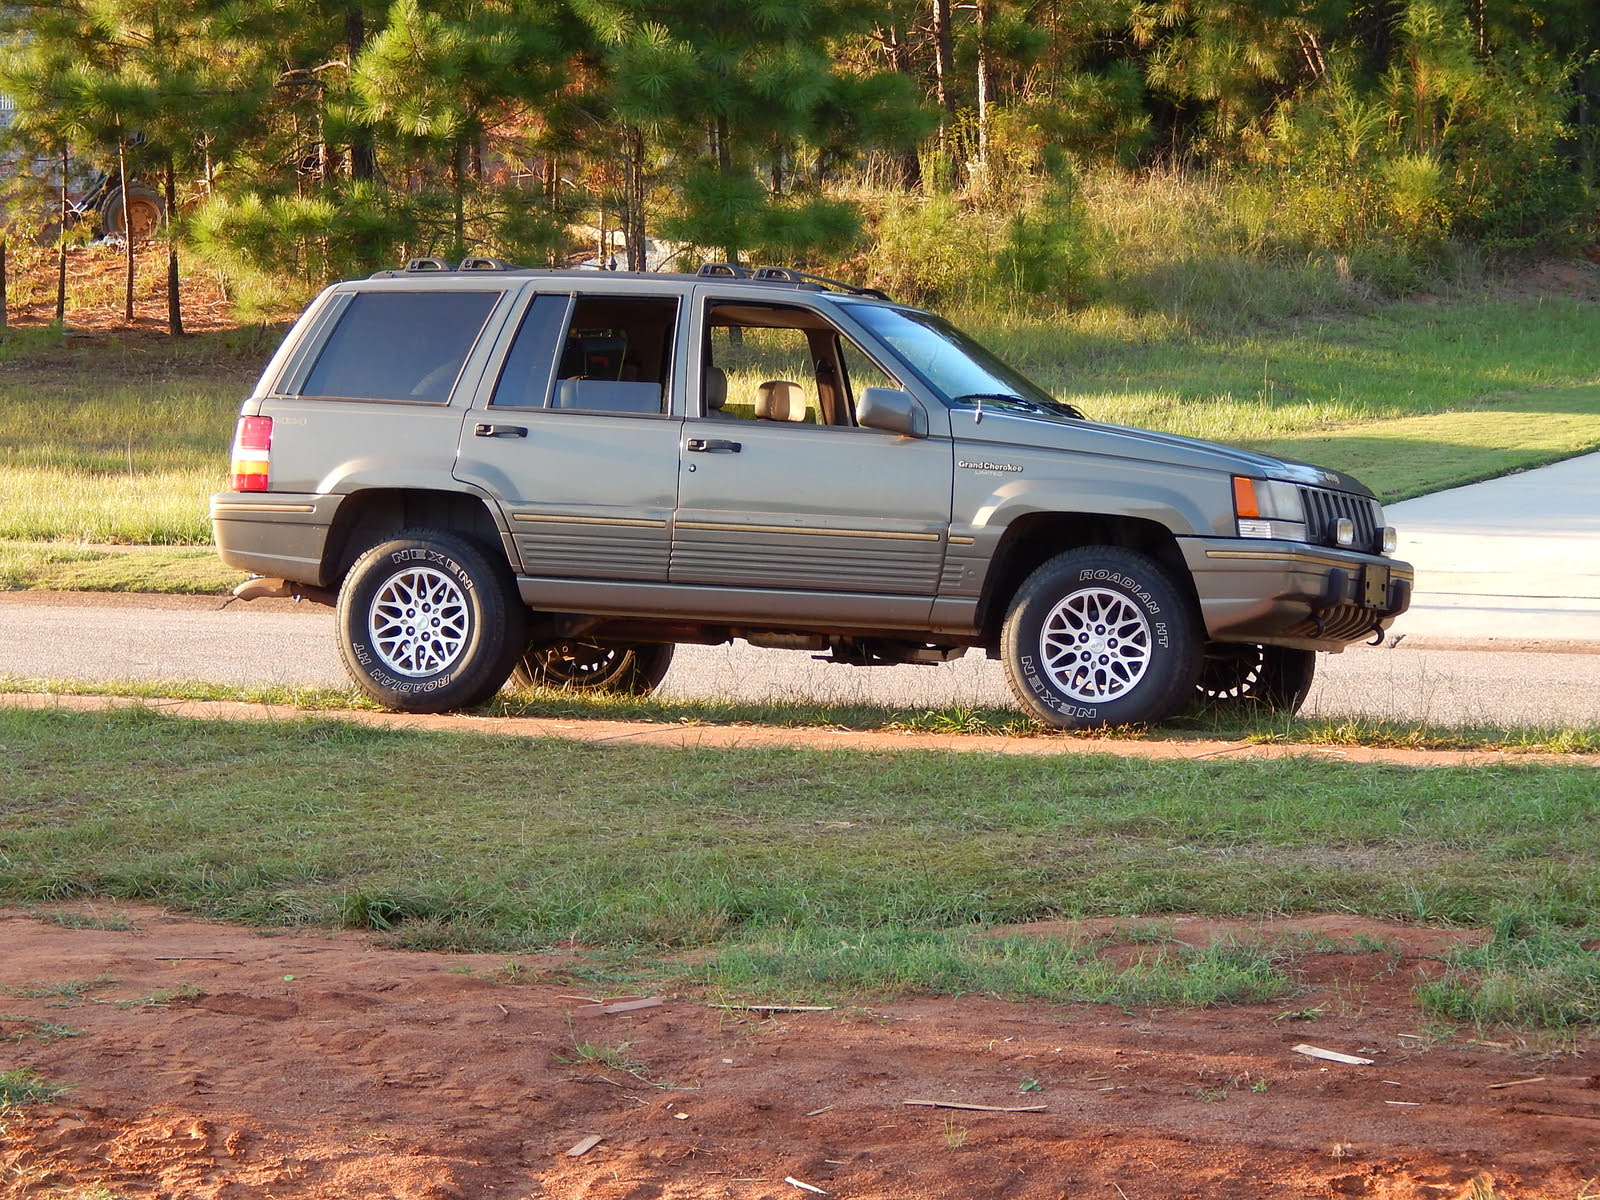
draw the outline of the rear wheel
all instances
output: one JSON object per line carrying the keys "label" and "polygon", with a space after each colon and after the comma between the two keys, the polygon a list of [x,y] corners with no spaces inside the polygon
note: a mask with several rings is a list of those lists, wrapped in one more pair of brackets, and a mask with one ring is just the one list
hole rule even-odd
{"label": "rear wheel", "polygon": [[1291,714],[1297,712],[1309,693],[1315,675],[1316,655],[1314,651],[1277,646],[1236,643],[1210,643],[1206,648],[1197,689],[1201,703],[1216,707],[1239,708],[1250,706]]}
{"label": "rear wheel", "polygon": [[422,529],[405,531],[363,553],[348,573],[339,594],[336,619],[341,655],[354,682],[368,695],[387,708],[428,714],[472,706],[490,698],[504,683],[525,640],[525,612],[506,564],[495,562],[473,542],[447,531]]}
{"label": "rear wheel", "polygon": [[550,645],[531,647],[518,659],[512,674],[514,684],[567,690],[604,691],[637,695],[648,695],[661,683],[670,666],[674,651],[673,644],[566,641]]}
{"label": "rear wheel", "polygon": [[1187,706],[1201,666],[1195,619],[1185,598],[1159,563],[1143,553],[1118,547],[1089,547],[1064,553],[1038,567],[1017,592],[1002,628],[1001,655],[1011,689],[1027,712],[1063,730],[1161,721]]}

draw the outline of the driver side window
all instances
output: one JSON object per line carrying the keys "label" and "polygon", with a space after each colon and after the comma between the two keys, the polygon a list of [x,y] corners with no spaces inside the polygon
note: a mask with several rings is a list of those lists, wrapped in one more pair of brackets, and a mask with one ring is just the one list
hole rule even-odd
{"label": "driver side window", "polygon": [[864,386],[895,386],[861,350],[814,310],[800,306],[746,304],[722,300],[708,304],[703,370],[703,410],[706,418],[853,427],[855,397]]}

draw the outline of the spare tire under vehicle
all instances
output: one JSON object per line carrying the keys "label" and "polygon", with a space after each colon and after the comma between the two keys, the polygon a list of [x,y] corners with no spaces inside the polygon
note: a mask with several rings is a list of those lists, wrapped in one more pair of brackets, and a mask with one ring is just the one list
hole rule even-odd
{"label": "spare tire under vehicle", "polygon": [[1315,651],[1277,646],[1236,643],[1213,643],[1206,646],[1197,688],[1201,704],[1219,708],[1252,707],[1291,715],[1298,711],[1309,693],[1315,676],[1316,656]]}

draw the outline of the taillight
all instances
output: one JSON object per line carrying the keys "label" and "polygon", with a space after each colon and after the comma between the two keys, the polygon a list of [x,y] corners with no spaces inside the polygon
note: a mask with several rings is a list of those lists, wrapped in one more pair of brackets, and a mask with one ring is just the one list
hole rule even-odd
{"label": "taillight", "polygon": [[267,491],[269,484],[272,421],[270,417],[253,416],[241,418],[238,422],[232,457],[233,491]]}

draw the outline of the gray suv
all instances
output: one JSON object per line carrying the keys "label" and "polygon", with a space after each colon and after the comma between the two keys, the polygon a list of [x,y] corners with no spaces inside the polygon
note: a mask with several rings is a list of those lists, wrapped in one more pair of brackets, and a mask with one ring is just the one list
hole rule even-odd
{"label": "gray suv", "polygon": [[1021,707],[1056,728],[1086,728],[1162,720],[1202,700],[1296,709],[1310,687],[1316,653],[1377,636],[1408,604],[1413,578],[1370,490],[1342,473],[1185,438],[1096,422],[1041,389],[937,316],[789,269],[707,265],[697,275],[543,271],[472,258],[458,265],[426,259],[327,289],[300,318],[243,406],[234,447],[233,488],[212,498],[216,543],[226,564],[257,574],[240,595],[296,595],[336,606],[340,652],[356,684],[385,707],[427,713],[478,704],[515,676],[518,682],[648,692],[663,679],[676,643],[746,642],[802,650],[855,666],[944,662],[978,646],[1001,661]]}

